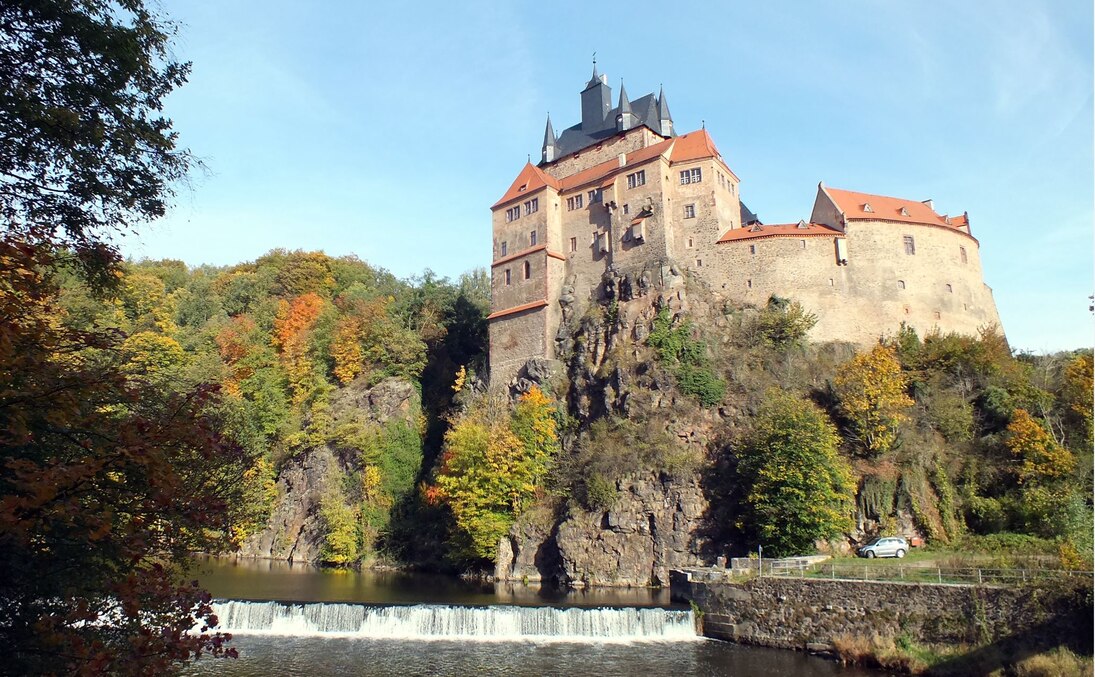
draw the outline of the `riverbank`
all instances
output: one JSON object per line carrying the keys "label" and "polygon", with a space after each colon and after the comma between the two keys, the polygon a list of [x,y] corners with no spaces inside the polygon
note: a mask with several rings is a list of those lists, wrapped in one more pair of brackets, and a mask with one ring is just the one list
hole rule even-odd
{"label": "riverbank", "polygon": [[1021,663],[1024,659],[1062,647],[1081,657],[1092,655],[1092,580],[1087,577],[1008,587],[1000,586],[743,576],[716,569],[675,570],[670,578],[672,599],[693,604],[700,616],[703,635],[743,644],[825,653],[852,662],[908,672],[929,672],[933,674],[989,674]]}

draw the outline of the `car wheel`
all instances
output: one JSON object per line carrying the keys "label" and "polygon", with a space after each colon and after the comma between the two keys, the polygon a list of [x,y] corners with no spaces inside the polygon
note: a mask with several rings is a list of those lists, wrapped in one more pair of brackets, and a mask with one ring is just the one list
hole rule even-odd
{"label": "car wheel", "polygon": [[865,554],[868,559],[872,559],[876,557],[876,555],[874,551],[869,551]]}
{"label": "car wheel", "polygon": [[898,549],[896,553],[896,557],[898,558],[902,558],[906,555],[906,551],[903,549]]}

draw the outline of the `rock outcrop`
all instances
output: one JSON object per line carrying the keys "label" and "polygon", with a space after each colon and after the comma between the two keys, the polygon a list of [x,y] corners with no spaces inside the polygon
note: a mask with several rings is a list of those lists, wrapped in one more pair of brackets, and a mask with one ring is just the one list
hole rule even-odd
{"label": "rock outcrop", "polygon": [[[240,551],[243,556],[295,561],[313,561],[319,558],[325,541],[325,531],[319,515],[320,503],[331,482],[339,481],[344,472],[356,469],[359,460],[353,451],[341,450],[329,444],[302,451],[284,462],[278,474],[277,485],[278,496],[265,528],[247,540]],[[371,387],[363,380],[356,381],[338,392],[331,402],[330,411],[335,426],[354,423],[379,425],[396,418],[412,418],[418,410],[418,394],[412,382],[397,378],[388,378]]]}
{"label": "rock outcrop", "polygon": [[550,527],[522,521],[501,541],[495,575],[501,581],[550,582],[578,587],[587,585],[610,586],[635,586],[666,585],[670,568],[703,565],[706,559],[703,539],[700,535],[702,518],[708,506],[698,483],[659,476],[624,479],[617,483],[618,497],[609,510],[601,511],[576,511]]}

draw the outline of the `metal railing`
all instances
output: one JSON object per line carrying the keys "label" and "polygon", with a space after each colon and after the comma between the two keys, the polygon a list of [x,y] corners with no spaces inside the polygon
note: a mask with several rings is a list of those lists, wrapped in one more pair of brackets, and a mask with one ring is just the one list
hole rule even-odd
{"label": "metal railing", "polygon": [[1093,577],[1093,571],[1060,570],[1035,568],[1027,569],[1010,569],[967,567],[948,567],[924,565],[880,565],[869,563],[819,563],[813,564],[793,561],[765,560],[759,573],[763,576],[842,580],[981,585],[1018,585],[1031,582],[1053,580],[1074,577]]}

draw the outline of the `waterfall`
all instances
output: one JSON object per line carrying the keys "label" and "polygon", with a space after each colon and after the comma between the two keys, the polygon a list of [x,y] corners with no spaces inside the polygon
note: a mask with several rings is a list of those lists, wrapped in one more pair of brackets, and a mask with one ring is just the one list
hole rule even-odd
{"label": "waterfall", "polygon": [[566,608],[505,606],[469,607],[442,605],[384,606],[332,603],[289,604],[272,602],[219,601],[212,606],[220,622],[219,630],[236,634],[256,634],[294,636],[335,636],[378,639],[568,642],[624,642],[696,640],[692,611],[652,608]]}

